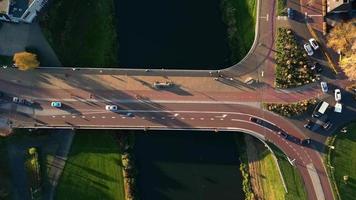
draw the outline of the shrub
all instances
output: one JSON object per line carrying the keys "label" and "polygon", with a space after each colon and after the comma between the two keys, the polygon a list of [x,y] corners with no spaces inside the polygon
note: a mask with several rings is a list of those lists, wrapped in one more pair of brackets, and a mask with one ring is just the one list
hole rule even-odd
{"label": "shrub", "polygon": [[314,106],[317,102],[317,100],[315,99],[310,99],[308,100],[304,100],[296,103],[290,104],[269,103],[265,103],[264,106],[266,109],[273,112],[283,116],[290,117],[300,115],[307,111],[308,109],[309,108]]}

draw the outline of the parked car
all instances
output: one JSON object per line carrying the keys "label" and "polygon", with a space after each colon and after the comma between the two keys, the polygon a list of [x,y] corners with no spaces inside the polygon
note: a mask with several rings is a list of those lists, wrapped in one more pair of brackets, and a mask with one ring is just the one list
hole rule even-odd
{"label": "parked car", "polygon": [[315,62],[311,68],[311,71],[312,69],[315,73],[319,73],[323,71],[321,70],[323,70],[321,65],[320,64],[316,62],[316,64]]}
{"label": "parked car", "polygon": [[57,101],[53,101],[55,102],[51,102],[51,106],[57,108],[61,108],[62,106],[61,102]]}
{"label": "parked car", "polygon": [[293,13],[294,15],[293,10],[292,8],[291,8],[287,8],[287,16],[288,18],[293,19]]}
{"label": "parked car", "polygon": [[314,123],[310,120],[309,121],[308,119],[306,124],[304,124],[304,127],[310,130],[312,129]]}
{"label": "parked car", "polygon": [[314,50],[316,50],[320,47],[319,46],[317,42],[314,38],[310,38],[309,41],[310,45],[312,46]]}
{"label": "parked car", "polygon": [[340,89],[335,89],[334,92],[335,97],[335,101],[340,101],[341,99],[341,93]]}
{"label": "parked car", "polygon": [[324,93],[327,93],[328,91],[328,87],[326,82],[321,82],[320,85],[321,83],[321,88]]}
{"label": "parked car", "polygon": [[106,105],[105,108],[107,111],[116,111],[118,109],[117,105]]}
{"label": "parked car", "polygon": [[323,125],[323,128],[327,130],[327,129],[331,128],[332,124],[328,119]]}
{"label": "parked car", "polygon": [[305,45],[304,43],[304,48],[307,53],[307,55],[312,56],[313,55],[313,51],[310,45],[311,44],[306,43]]}

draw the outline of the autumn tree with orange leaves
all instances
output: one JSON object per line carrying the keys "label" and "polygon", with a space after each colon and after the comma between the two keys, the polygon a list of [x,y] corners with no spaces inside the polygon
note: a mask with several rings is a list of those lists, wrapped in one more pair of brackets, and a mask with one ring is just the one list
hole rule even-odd
{"label": "autumn tree with orange leaves", "polygon": [[336,25],[327,36],[327,45],[336,51],[341,53],[340,67],[344,70],[345,74],[352,80],[356,80],[356,18],[347,22]]}
{"label": "autumn tree with orange leaves", "polygon": [[13,58],[14,63],[16,67],[20,70],[26,71],[27,70],[33,69],[39,66],[40,63],[37,58],[37,55],[32,53],[26,52],[20,52],[15,54]]}

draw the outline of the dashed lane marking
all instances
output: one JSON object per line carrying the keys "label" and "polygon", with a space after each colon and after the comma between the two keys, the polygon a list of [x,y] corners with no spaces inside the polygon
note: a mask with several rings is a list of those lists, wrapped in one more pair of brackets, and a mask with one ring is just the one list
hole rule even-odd
{"label": "dashed lane marking", "polygon": [[62,116],[62,118],[66,118],[66,116]]}
{"label": "dashed lane marking", "polygon": [[86,116],[82,116],[82,118],[86,118]]}
{"label": "dashed lane marking", "polygon": [[107,116],[102,116],[102,119],[105,119],[106,117]]}
{"label": "dashed lane marking", "polygon": [[56,118],[56,116],[52,116],[52,118]]}
{"label": "dashed lane marking", "polygon": [[76,116],[72,116],[72,118],[76,118]]}
{"label": "dashed lane marking", "polygon": [[196,118],[190,118],[190,120],[194,120]]}
{"label": "dashed lane marking", "polygon": [[93,116],[92,116],[93,119],[97,117]]}
{"label": "dashed lane marking", "polygon": [[181,116],[181,120],[184,120],[186,118],[182,117]]}
{"label": "dashed lane marking", "polygon": [[204,118],[200,118],[200,120],[204,120]]}
{"label": "dashed lane marking", "polygon": [[210,120],[213,120],[211,121],[216,120],[214,118],[210,118]]}
{"label": "dashed lane marking", "polygon": [[110,118],[114,119],[117,117],[113,116]]}

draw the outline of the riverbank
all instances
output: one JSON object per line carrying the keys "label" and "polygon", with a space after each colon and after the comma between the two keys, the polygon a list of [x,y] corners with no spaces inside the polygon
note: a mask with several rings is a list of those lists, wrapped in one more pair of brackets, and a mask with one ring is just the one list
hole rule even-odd
{"label": "riverbank", "polygon": [[40,23],[43,31],[47,39],[58,56],[63,66],[88,67],[109,67],[117,66],[117,55],[118,45],[116,33],[116,24],[114,0],[97,1],[93,0],[63,0],[61,1],[53,1],[44,15],[40,17]]}
{"label": "riverbank", "polygon": [[119,146],[116,141],[112,132],[93,130],[86,130],[84,131],[78,131],[75,136],[66,164],[59,181],[55,195],[55,199],[66,199],[70,193],[71,199],[114,199],[121,200],[125,198],[121,156]]}
{"label": "riverbank", "polygon": [[252,46],[254,39],[255,35],[256,15],[257,0],[238,0],[240,1],[232,0],[221,0],[221,8],[223,16],[223,20],[227,26],[228,40],[231,52],[231,62],[236,63],[240,61],[248,52]]}

